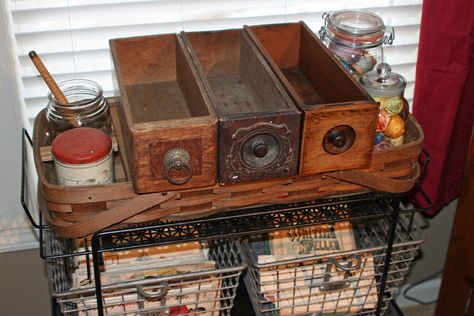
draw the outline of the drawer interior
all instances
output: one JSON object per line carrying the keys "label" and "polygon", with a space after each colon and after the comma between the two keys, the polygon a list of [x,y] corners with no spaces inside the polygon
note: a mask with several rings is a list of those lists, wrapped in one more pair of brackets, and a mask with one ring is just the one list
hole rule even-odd
{"label": "drawer interior", "polygon": [[291,87],[290,92],[299,104],[305,108],[315,105],[330,103],[350,102],[367,100],[367,95],[337,63],[335,59],[330,55],[324,46],[308,28],[302,23],[290,23],[288,24],[279,24],[247,27],[246,29],[252,38],[285,84]]}
{"label": "drawer interior", "polygon": [[239,30],[227,30],[223,31],[182,33],[186,43],[190,48],[191,54],[212,95],[218,115],[222,117],[253,113],[287,111],[293,108],[291,101],[286,95],[276,79],[272,79],[271,71],[257,51],[255,46],[251,43],[248,37]]}
{"label": "drawer interior", "polygon": [[175,34],[171,34],[111,40],[111,44],[115,66],[122,90],[120,92],[124,103],[129,109],[133,123],[140,123],[207,116],[211,114],[206,104],[203,91],[199,86],[196,73],[192,71],[190,59],[185,56],[183,45],[179,43]]}

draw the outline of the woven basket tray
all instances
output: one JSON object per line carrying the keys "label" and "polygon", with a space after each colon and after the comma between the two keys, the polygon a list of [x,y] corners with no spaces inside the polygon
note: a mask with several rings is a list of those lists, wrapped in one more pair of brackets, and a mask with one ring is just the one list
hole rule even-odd
{"label": "woven basket tray", "polygon": [[[414,118],[410,116],[406,123],[405,145],[373,153],[371,165],[369,169],[333,172],[311,176],[280,179],[225,186],[216,185],[205,188],[145,194],[136,194],[130,181],[130,172],[125,166],[126,155],[121,155],[120,150],[115,151],[115,165],[116,183],[97,186],[67,187],[56,184],[54,167],[50,152],[47,122],[44,109],[35,119],[33,148],[36,168],[39,180],[38,191],[41,212],[51,226],[60,236],[74,238],[86,236],[105,228],[117,225],[127,225],[159,220],[173,220],[203,216],[233,209],[266,204],[283,204],[320,198],[326,196],[361,193],[371,190],[390,192],[405,192],[411,189],[419,175],[418,158],[421,152],[423,143],[423,132]],[[110,99],[112,119],[115,128],[116,148],[124,148],[121,130],[116,128],[119,124],[114,100]]]}

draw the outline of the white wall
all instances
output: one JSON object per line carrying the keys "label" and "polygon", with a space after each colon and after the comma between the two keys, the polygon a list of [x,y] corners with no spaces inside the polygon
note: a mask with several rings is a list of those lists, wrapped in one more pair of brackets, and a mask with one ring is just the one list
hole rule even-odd
{"label": "white wall", "polygon": [[21,105],[18,95],[18,77],[13,66],[12,43],[10,28],[10,20],[5,7],[7,5],[5,1],[0,1],[0,116],[0,144],[1,148],[0,161],[0,252],[12,251],[37,247],[37,242],[27,221],[20,203],[21,163],[21,128],[22,124]]}

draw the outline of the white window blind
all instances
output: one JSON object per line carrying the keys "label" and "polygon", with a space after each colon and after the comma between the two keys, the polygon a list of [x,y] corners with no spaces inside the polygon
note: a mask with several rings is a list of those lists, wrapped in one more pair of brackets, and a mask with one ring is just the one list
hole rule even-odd
{"label": "white window blind", "polygon": [[392,69],[406,77],[408,84],[405,97],[411,102],[413,96],[422,0],[225,0],[184,0],[180,1],[160,0],[10,0],[10,4],[19,61],[27,117],[30,122],[47,103],[47,88],[29,59],[28,52],[32,50],[36,51],[57,81],[75,78],[84,78],[96,81],[103,86],[106,96],[113,95],[112,77],[108,41],[112,38],[175,32],[232,28],[239,28],[244,25],[305,21],[314,32],[318,31],[322,24],[322,13],[343,9],[368,9],[380,15],[386,24],[394,27],[396,37],[393,45],[384,48],[385,60],[392,65]]}

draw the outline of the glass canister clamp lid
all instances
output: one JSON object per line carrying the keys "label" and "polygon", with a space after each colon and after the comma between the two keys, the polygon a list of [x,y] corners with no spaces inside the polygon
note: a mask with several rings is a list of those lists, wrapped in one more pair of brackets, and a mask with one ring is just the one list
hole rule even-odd
{"label": "glass canister clamp lid", "polygon": [[397,73],[391,71],[391,66],[386,63],[380,63],[377,67],[375,71],[371,71],[363,75],[360,80],[364,87],[371,96],[384,96],[388,97],[402,95],[407,84],[406,79],[401,75]]}
{"label": "glass canister clamp lid", "polygon": [[392,44],[395,37],[393,28],[385,25],[381,17],[372,12],[364,10],[340,10],[331,14],[327,13],[323,14],[324,25],[319,32],[322,40],[326,35],[332,40],[346,46],[376,46],[382,44]]}

